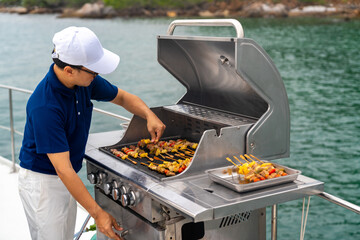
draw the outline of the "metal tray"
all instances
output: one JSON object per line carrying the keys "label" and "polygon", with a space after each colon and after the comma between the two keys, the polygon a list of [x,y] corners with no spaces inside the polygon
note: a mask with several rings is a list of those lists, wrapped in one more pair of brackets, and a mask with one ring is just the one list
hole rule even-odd
{"label": "metal tray", "polygon": [[235,171],[232,176],[225,172],[224,174],[224,170],[234,167],[233,165],[227,167],[223,167],[214,169],[210,169],[205,171],[208,175],[211,180],[231,189],[238,192],[245,192],[277,185],[281,184],[295,181],[301,173],[301,171],[293,169],[274,163],[272,163],[275,167],[284,169],[288,175],[276,178],[268,179],[252,183],[248,183],[240,184],[239,181],[239,176]]}

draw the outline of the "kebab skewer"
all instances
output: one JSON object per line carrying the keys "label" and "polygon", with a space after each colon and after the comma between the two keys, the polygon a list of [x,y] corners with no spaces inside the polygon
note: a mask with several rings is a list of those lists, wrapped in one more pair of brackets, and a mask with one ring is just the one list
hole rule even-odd
{"label": "kebab skewer", "polygon": [[152,170],[156,171],[160,173],[164,173],[167,176],[174,176],[175,174],[175,173],[169,170],[162,166],[160,165],[162,164],[156,165],[156,164],[151,162],[151,163],[148,164],[141,162],[141,164],[146,166]]}
{"label": "kebab skewer", "polygon": [[166,168],[175,173],[180,173],[184,171],[188,166],[190,163],[192,159],[190,158],[188,158],[184,160],[178,160],[171,162],[163,160],[157,157],[154,157],[155,161],[156,160],[162,161],[162,165]]}
{"label": "kebab skewer", "polygon": [[157,151],[152,148],[159,149],[159,153],[172,152],[178,152],[178,150],[182,151],[186,151],[186,153],[192,155],[194,154],[194,150],[191,149],[196,149],[198,145],[197,143],[190,142],[184,139],[173,140],[165,141],[160,141],[156,144],[152,143],[149,139],[141,139],[138,143],[138,147],[143,148],[147,148],[151,151]]}
{"label": "kebab skewer", "polygon": [[243,155],[240,155],[241,159],[242,159],[247,162],[250,163]]}
{"label": "kebab skewer", "polygon": [[132,145],[130,145],[130,149],[131,149],[135,152],[139,154],[137,155],[141,158],[144,158],[145,157],[152,161],[154,160],[148,156],[148,153],[136,146]]}
{"label": "kebab skewer", "polygon": [[134,158],[137,158],[139,154],[133,150],[127,147],[123,147],[121,150],[126,154]]}
{"label": "kebab skewer", "polygon": [[131,162],[136,165],[137,163],[137,162],[129,158],[129,156],[121,151],[120,151],[116,149],[112,149],[110,150],[115,156],[119,157],[124,160],[126,159],[130,161]]}
{"label": "kebab skewer", "polygon": [[[233,162],[229,157],[225,159],[233,163],[238,169],[238,174],[244,175],[245,182],[250,183],[273,178],[282,176],[286,176],[287,174],[284,169],[280,169],[275,167],[272,163],[264,162],[260,160],[258,161],[262,163],[263,164],[260,164],[253,160],[251,162],[247,161],[246,163],[242,163],[242,165],[238,165]],[[238,160],[235,156],[233,157]],[[230,171],[226,171],[230,173],[231,175]],[[242,156],[241,154],[240,157]]]}
{"label": "kebab skewer", "polygon": [[236,156],[232,156],[242,165],[243,164]]}
{"label": "kebab skewer", "polygon": [[[259,159],[258,158],[251,154],[250,155],[251,157],[258,161],[262,163],[265,163]],[[247,156],[247,154],[244,155]]]}

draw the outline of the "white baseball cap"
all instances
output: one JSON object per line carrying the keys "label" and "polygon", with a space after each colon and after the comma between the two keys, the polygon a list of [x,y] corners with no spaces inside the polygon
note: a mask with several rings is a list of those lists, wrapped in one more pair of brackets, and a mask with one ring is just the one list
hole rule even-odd
{"label": "white baseball cap", "polygon": [[113,72],[119,64],[120,58],[118,55],[102,47],[101,43],[95,34],[89,29],[85,27],[76,27],[72,26],[62,30],[54,35],[53,42],[55,47],[51,58],[57,58],[61,61],[70,65],[83,66],[92,71],[102,74],[107,74]]}

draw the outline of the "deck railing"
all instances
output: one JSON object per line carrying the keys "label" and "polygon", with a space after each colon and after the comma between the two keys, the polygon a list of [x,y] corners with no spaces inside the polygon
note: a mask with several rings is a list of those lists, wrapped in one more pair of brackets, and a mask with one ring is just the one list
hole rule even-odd
{"label": "deck railing", "polygon": [[[23,133],[15,129],[14,123],[13,110],[13,91],[28,94],[32,94],[33,91],[25,89],[0,84],[0,88],[9,90],[8,91],[9,115],[9,122],[10,120],[9,127],[0,124],[0,129],[2,129],[6,130],[10,132],[11,142],[11,150],[12,172],[16,172],[15,153],[15,134],[22,136],[23,136]],[[94,111],[98,112],[105,115],[110,116],[123,121],[124,126],[125,125],[130,122],[130,119],[126,117],[109,112],[98,108],[94,108]]]}

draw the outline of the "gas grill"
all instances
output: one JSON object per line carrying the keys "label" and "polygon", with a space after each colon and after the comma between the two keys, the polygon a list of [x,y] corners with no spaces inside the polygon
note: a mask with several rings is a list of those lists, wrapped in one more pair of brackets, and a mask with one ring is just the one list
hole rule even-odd
{"label": "gas grill", "polygon": [[[135,164],[112,155],[110,149],[136,144],[141,139],[148,138],[149,134],[146,127],[146,121],[136,116],[132,118],[126,131],[107,132],[90,135],[86,151],[88,180],[95,185],[95,199],[101,207],[113,215],[125,230],[121,234],[127,239],[266,239],[266,207],[323,192],[323,183],[297,173],[295,179],[277,184],[249,189],[245,192],[239,192],[209,177],[209,171],[225,168],[230,164],[225,159],[234,155],[251,154],[267,161],[289,156],[290,128],[289,106],[285,87],[278,71],[264,49],[251,39],[244,38],[241,23],[232,19],[221,20],[176,20],[171,23],[166,36],[158,36],[158,62],[178,80],[187,90],[186,94],[174,105],[152,108],[153,112],[162,120],[167,127],[163,135],[163,139],[172,139],[185,138],[199,144],[188,167],[181,173],[168,177],[153,171],[141,164]],[[233,26],[236,31],[236,37],[197,37],[172,35],[176,26]],[[98,231],[97,239],[108,239]]]}

